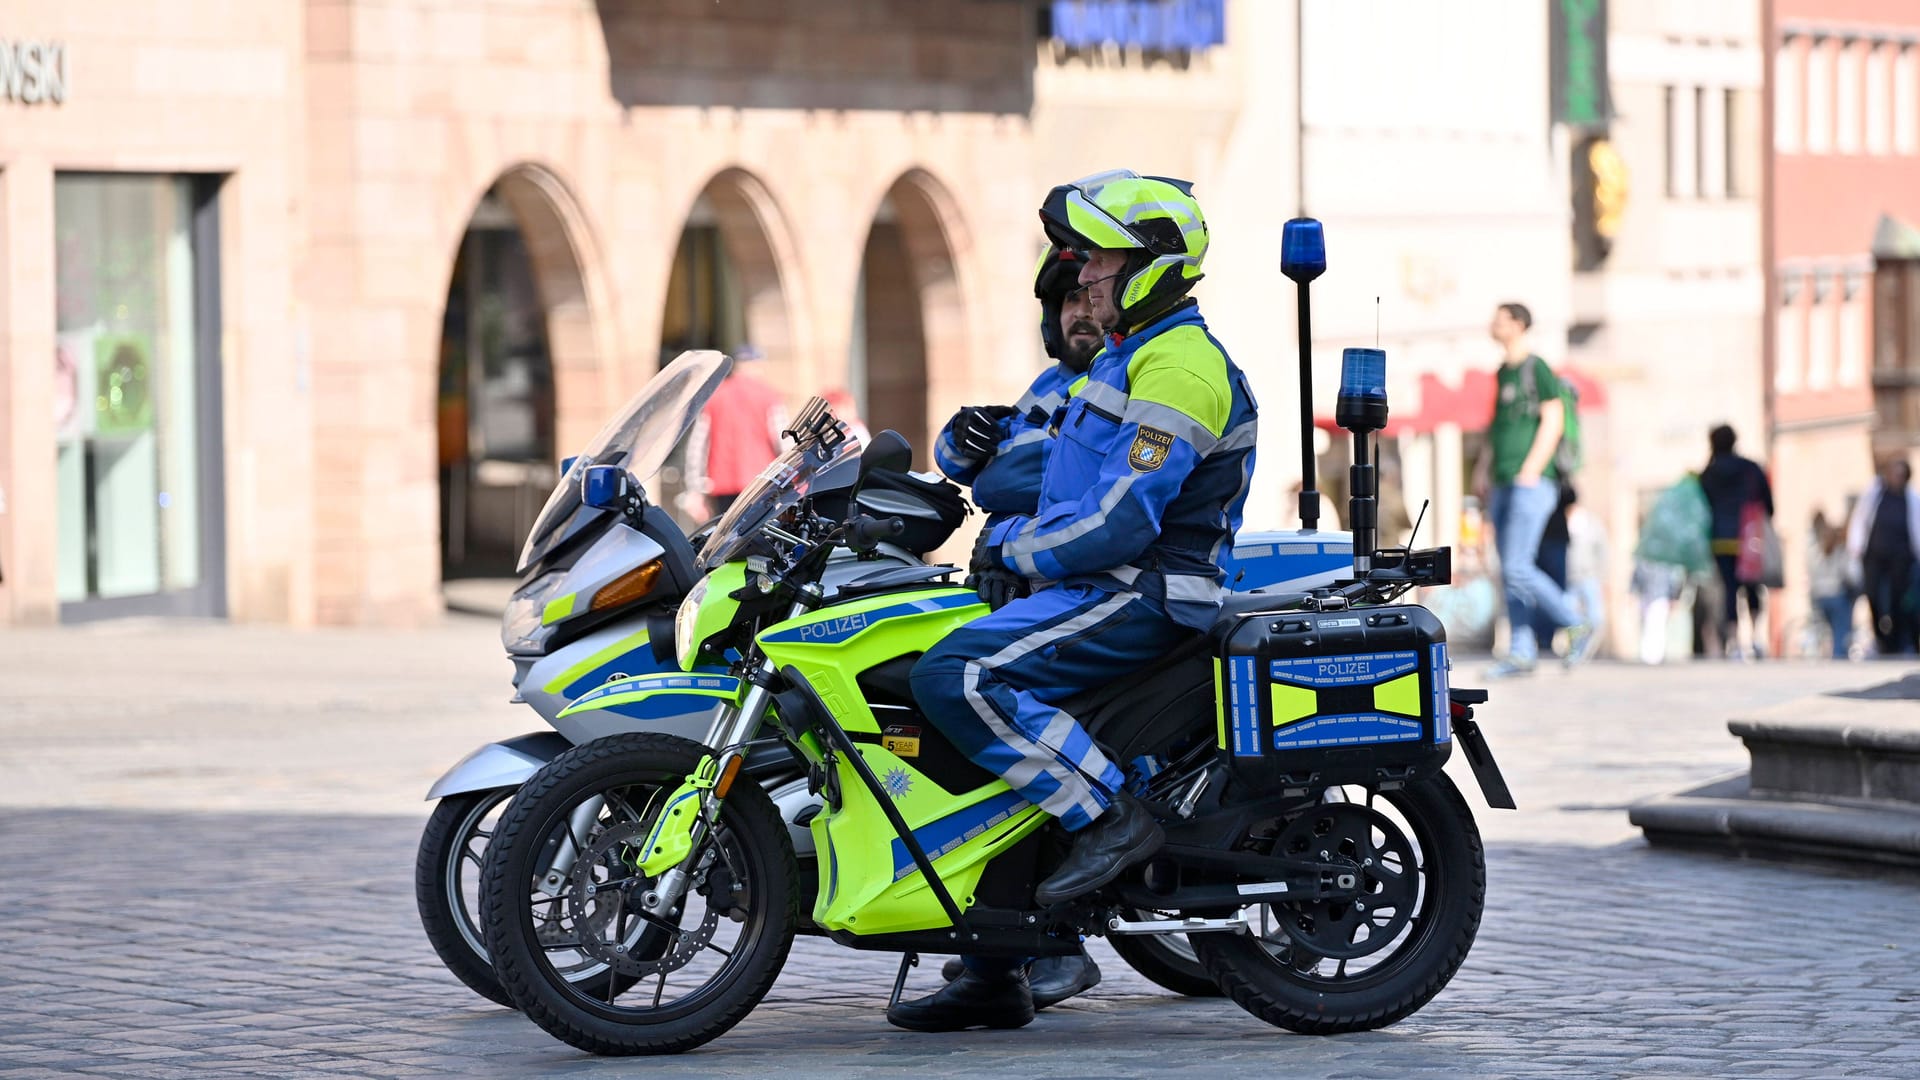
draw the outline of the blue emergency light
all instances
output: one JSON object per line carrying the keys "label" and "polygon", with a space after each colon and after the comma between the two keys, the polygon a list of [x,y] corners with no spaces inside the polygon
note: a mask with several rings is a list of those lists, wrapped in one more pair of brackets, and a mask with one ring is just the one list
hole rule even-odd
{"label": "blue emergency light", "polygon": [[627,471],[619,466],[607,465],[593,465],[586,468],[582,481],[582,501],[585,505],[598,509],[610,509],[619,506],[626,498],[629,492],[629,481]]}
{"label": "blue emergency light", "polygon": [[1341,379],[1336,400],[1336,422],[1343,428],[1357,433],[1376,431],[1384,427],[1388,417],[1388,404],[1385,377],[1386,358],[1384,350],[1376,348],[1348,347],[1342,353]]}
{"label": "blue emergency light", "polygon": [[1287,221],[1283,226],[1281,267],[1284,275],[1297,283],[1306,284],[1327,271],[1327,260],[1323,227],[1320,221],[1310,218],[1298,218]]}

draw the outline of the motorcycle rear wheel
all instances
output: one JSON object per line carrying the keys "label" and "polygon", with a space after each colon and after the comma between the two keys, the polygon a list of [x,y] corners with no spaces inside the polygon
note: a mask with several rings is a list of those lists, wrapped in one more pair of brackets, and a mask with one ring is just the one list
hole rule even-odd
{"label": "motorcycle rear wheel", "polygon": [[[639,914],[633,904],[657,879],[618,889],[619,875],[631,875],[630,839],[644,834],[664,797],[695,769],[706,748],[675,736],[637,733],[611,736],[581,745],[555,759],[526,783],[498,825],[488,849],[481,887],[481,917],[495,972],[521,1012],[555,1037],[593,1054],[616,1055],[677,1053],[702,1045],[739,1023],[765,995],[784,964],[798,920],[797,863],[784,825],[768,794],[755,783],[736,783],[722,806],[718,822],[694,853],[696,876],[671,921]],[[554,957],[567,942],[542,939],[536,930],[541,908],[557,901],[533,894],[527,885],[557,843],[583,850],[557,904],[567,909],[577,953],[607,954],[636,984],[597,995],[565,978]],[[664,998],[672,976],[683,971],[704,979],[690,992],[684,976],[672,1002]],[[582,809],[597,806],[583,827]]]}
{"label": "motorcycle rear wheel", "polygon": [[[1255,913],[1261,933],[1193,935],[1195,951],[1221,990],[1247,1011],[1276,1026],[1307,1034],[1332,1034],[1383,1028],[1412,1014],[1439,992],[1463,963],[1477,933],[1485,900],[1485,854],[1470,810],[1453,783],[1443,775],[1408,788],[1370,794],[1358,789],[1350,801],[1318,802],[1245,839],[1247,848],[1278,854],[1281,846],[1296,854],[1327,851],[1353,858],[1366,885],[1363,904],[1326,902],[1266,905]],[[1292,962],[1295,953],[1319,957],[1311,965]]]}

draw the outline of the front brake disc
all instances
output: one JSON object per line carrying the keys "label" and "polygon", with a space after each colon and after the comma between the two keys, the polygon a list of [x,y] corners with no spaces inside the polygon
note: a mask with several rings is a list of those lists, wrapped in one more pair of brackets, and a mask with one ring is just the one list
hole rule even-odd
{"label": "front brake disc", "polygon": [[627,976],[646,977],[683,968],[712,937],[719,918],[712,905],[706,905],[699,925],[690,929],[681,925],[685,900],[669,919],[643,915],[633,897],[646,891],[629,854],[645,841],[651,825],[630,821],[607,828],[590,843],[571,871],[567,902],[580,950]]}

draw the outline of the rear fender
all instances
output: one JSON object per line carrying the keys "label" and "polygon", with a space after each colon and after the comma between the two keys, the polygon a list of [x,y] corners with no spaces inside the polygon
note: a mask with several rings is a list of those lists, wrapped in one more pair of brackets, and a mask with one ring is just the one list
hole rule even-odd
{"label": "rear fender", "polygon": [[469,754],[440,777],[425,796],[429,802],[453,795],[506,788],[516,788],[541,768],[572,746],[568,740],[554,731],[533,732],[498,742],[485,744]]}
{"label": "rear fender", "polygon": [[1452,732],[1465,751],[1474,776],[1489,807],[1495,809],[1517,809],[1516,803],[1483,734],[1474,718],[1473,706],[1487,701],[1487,691],[1474,689],[1453,689],[1450,694],[1450,716]]}

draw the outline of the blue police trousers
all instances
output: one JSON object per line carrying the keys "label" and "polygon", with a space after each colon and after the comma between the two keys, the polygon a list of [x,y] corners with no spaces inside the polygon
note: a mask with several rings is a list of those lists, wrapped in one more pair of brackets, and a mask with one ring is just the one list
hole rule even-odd
{"label": "blue police trousers", "polygon": [[1004,779],[1017,793],[1056,817],[1070,830],[1082,829],[1102,813],[1124,779],[1077,720],[1056,706],[1058,702],[1136,671],[1195,633],[1171,620],[1159,603],[1135,592],[1106,590],[1078,582],[1059,584],[1013,602],[949,635],[921,658],[911,673],[913,693],[927,719],[975,763]]}

